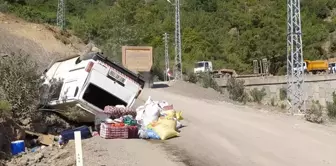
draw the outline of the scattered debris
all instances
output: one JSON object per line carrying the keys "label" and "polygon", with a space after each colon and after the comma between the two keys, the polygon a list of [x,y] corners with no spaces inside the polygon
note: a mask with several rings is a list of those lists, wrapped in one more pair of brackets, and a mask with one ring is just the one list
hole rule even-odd
{"label": "scattered debris", "polygon": [[61,165],[68,166],[75,165],[75,159],[73,156],[74,143],[73,142],[69,142],[68,146],[64,148],[60,148],[53,146],[48,146],[44,148],[38,148],[31,152],[26,152],[22,154],[21,155],[21,156],[14,157],[6,164],[9,166],[19,166],[34,165],[38,166],[47,165]]}
{"label": "scattered debris", "polygon": [[[85,126],[64,130],[58,133],[58,136],[50,134],[44,134],[25,130],[25,150],[21,149],[21,153],[12,156],[11,160],[9,160],[7,164],[8,166],[45,165],[66,165],[70,166],[75,165],[74,150],[74,131],[81,131],[81,139],[91,138],[93,136],[99,136],[106,139],[149,139],[164,140],[179,136],[178,129],[184,125],[179,121],[183,120],[182,113],[174,110],[174,106],[165,101],[153,101],[150,96],[145,104],[139,107],[135,110],[130,109],[119,105],[115,106],[106,106],[104,112],[109,118],[103,120],[94,132],[91,127]],[[89,147],[85,147],[85,141],[83,141],[83,149],[88,148]]]}
{"label": "scattered debris", "polygon": [[55,136],[49,134],[47,135],[40,135],[38,138],[39,143],[44,144],[42,145],[47,145],[48,146],[53,144],[55,137]]}
{"label": "scattered debris", "polygon": [[[153,101],[150,96],[145,104],[137,108],[136,111],[133,111],[123,107],[106,106],[104,112],[110,114],[111,119],[107,119],[101,123],[100,128],[100,136],[107,139],[124,138],[124,139],[129,138],[156,139],[166,140],[167,139],[178,136],[180,134],[176,131],[183,126],[180,121],[184,119],[181,115],[182,112],[176,112],[173,107],[173,105],[169,105],[166,101]],[[134,132],[138,132],[135,136]]]}

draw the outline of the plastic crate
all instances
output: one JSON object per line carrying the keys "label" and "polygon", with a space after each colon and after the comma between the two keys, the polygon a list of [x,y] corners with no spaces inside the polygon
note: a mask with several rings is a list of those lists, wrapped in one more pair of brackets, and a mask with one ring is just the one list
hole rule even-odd
{"label": "plastic crate", "polygon": [[127,139],[128,137],[128,127],[126,126],[119,126],[117,127],[107,123],[101,123],[100,130],[100,135],[102,138],[109,139]]}

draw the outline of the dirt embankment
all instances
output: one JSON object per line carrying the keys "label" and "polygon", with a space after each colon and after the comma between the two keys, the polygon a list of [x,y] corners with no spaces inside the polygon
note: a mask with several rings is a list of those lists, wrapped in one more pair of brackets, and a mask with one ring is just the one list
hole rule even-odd
{"label": "dirt embankment", "polygon": [[44,25],[31,23],[25,21],[19,18],[6,14],[0,13],[0,55],[8,54],[12,52],[16,53],[29,54],[43,67],[49,64],[52,60],[57,59],[60,57],[68,56],[76,54],[85,47],[84,43],[78,38],[74,36],[69,33],[63,33],[56,27],[48,25]]}
{"label": "dirt embankment", "polygon": [[[85,49],[85,44],[78,38],[68,32],[62,32],[55,26],[30,23],[11,15],[0,13],[0,58],[3,56],[11,56],[11,53],[15,53],[15,55],[30,55],[32,59],[38,63],[40,70],[43,70],[53,61],[63,57],[70,56],[81,53],[82,50]],[[0,159],[7,156],[4,151],[8,152],[10,140],[15,140],[24,138],[23,133],[21,127],[13,124],[17,124],[9,121],[4,121],[0,116]],[[63,126],[58,123],[61,120],[52,115],[41,118],[43,120],[37,120],[36,123],[31,123],[29,120],[25,119],[19,124],[24,124],[23,128],[31,128],[31,126],[37,126],[38,130],[42,130],[37,132],[50,132],[49,126],[55,125],[61,126],[59,130],[68,127],[66,123],[62,123]]]}

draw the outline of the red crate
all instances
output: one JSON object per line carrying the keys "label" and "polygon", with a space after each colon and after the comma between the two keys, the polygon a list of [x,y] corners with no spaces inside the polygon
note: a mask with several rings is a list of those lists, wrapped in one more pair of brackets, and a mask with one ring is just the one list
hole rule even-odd
{"label": "red crate", "polygon": [[139,138],[138,131],[138,127],[136,126],[127,126],[128,128],[128,138],[132,139],[133,138]]}
{"label": "red crate", "polygon": [[109,139],[127,139],[128,137],[128,127],[126,126],[120,126],[116,127],[111,125],[113,124],[101,123],[100,130],[100,135],[102,138]]}

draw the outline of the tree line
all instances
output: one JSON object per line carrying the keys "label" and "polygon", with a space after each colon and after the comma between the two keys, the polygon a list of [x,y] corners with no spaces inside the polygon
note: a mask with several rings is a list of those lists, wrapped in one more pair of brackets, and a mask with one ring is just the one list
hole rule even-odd
{"label": "tree line", "polygon": [[[286,70],[286,30],[287,8],[286,1],[278,0],[181,0],[181,23],[183,67],[186,72],[191,71],[196,61],[203,60],[211,60],[216,68],[229,68],[234,69],[239,73],[250,73],[254,70],[252,60],[266,58],[271,62],[270,70],[271,74],[283,74]],[[164,63],[164,50],[163,33],[168,32],[170,36],[170,60],[174,61],[174,11],[174,7],[165,0],[66,0],[66,28],[73,31],[76,35],[86,41],[93,40],[103,49],[106,54],[117,60],[121,59],[121,45],[149,45],[154,47],[154,70],[158,72],[163,71]],[[302,30],[304,58],[312,60],[317,59],[324,59],[334,56],[336,51],[336,37],[335,33],[336,21],[336,0],[306,0],[301,3]],[[29,21],[43,23],[56,24],[57,0],[1,0],[0,11],[13,13]]]}

